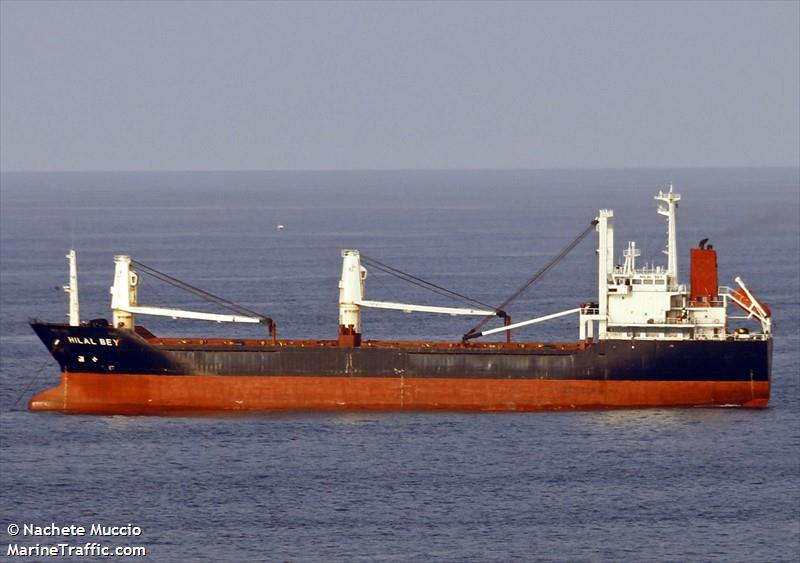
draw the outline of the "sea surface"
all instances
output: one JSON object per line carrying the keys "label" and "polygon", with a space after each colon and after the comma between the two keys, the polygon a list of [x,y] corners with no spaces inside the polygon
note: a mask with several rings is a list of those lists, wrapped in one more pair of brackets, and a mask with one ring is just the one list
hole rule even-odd
{"label": "sea surface", "polygon": [[[797,169],[651,169],[627,170],[320,172],[13,173],[0,176],[0,558],[8,561],[9,544],[145,546],[149,562],[279,561],[715,561],[772,562],[800,560],[800,179]],[[66,317],[67,249],[77,248],[82,319],[108,317],[114,255],[120,253],[276,319],[281,338],[334,338],[337,330],[337,288],[342,248],[348,248],[487,303],[498,304],[586,227],[602,207],[615,209],[617,256],[631,239],[644,251],[638,262],[664,264],[666,225],[652,197],[670,181],[682,195],[678,216],[680,271],[686,281],[688,249],[706,237],[719,252],[720,283],[733,286],[738,274],[774,312],[775,339],[772,400],[765,411],[718,408],[507,414],[338,412],[168,418],[64,415],[25,411],[31,394],[56,384],[60,373],[26,323],[30,316],[60,322]],[[516,321],[566,309],[596,298],[596,238],[592,234],[509,309]],[[366,338],[457,340],[473,325],[468,318],[367,310],[362,323]],[[368,298],[457,306],[461,305],[372,270],[366,284]],[[142,533],[132,537],[11,536],[8,525],[138,526]],[[259,328],[142,317],[139,322],[158,334],[261,335]],[[143,278],[139,303],[218,311],[211,306],[153,279]],[[576,340],[577,320],[570,317],[516,331],[515,339]],[[26,560],[100,560],[75,557],[30,557]]]}

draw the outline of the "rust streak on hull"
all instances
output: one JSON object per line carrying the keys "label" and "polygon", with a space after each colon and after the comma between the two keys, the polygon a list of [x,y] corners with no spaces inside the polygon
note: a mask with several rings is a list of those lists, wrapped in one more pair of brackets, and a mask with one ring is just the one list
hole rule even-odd
{"label": "rust streak on hull", "polygon": [[702,406],[739,406],[761,408],[768,406],[770,382],[728,381],[608,381],[586,380],[531,380],[361,377],[343,378],[308,376],[214,376],[108,375],[71,372],[62,374],[59,385],[35,395],[29,402],[29,409],[35,411],[56,411],[68,413],[136,415],[201,412],[297,410],[342,410],[346,409],[389,410],[520,411]]}

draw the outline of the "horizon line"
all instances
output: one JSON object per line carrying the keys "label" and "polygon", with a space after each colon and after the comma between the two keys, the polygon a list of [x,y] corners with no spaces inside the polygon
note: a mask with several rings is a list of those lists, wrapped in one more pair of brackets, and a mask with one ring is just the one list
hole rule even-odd
{"label": "horizon line", "polygon": [[532,171],[610,171],[661,170],[722,170],[785,169],[800,170],[800,163],[784,165],[748,165],[728,166],[724,165],[684,166],[590,166],[568,167],[555,166],[551,167],[472,167],[458,168],[454,167],[402,168],[266,168],[250,168],[232,169],[228,168],[208,169],[75,169],[53,170],[16,169],[6,170],[0,169],[0,174],[61,174],[84,173],[243,173],[318,172],[332,173],[351,172],[505,172]]}

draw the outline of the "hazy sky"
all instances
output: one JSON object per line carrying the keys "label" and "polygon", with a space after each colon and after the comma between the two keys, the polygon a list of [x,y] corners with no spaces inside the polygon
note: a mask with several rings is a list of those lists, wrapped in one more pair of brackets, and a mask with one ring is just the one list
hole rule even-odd
{"label": "hazy sky", "polygon": [[114,170],[329,169],[772,166],[800,166],[800,2],[678,2],[450,3],[86,2],[3,2],[0,14],[0,169],[5,170]]}

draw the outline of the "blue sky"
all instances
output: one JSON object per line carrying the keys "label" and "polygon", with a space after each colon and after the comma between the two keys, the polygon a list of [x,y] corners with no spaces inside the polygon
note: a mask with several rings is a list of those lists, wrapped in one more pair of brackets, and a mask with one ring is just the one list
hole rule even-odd
{"label": "blue sky", "polygon": [[5,171],[103,170],[386,169],[800,166],[800,2],[513,2],[509,3],[209,2],[3,2],[0,6],[0,168]]}

